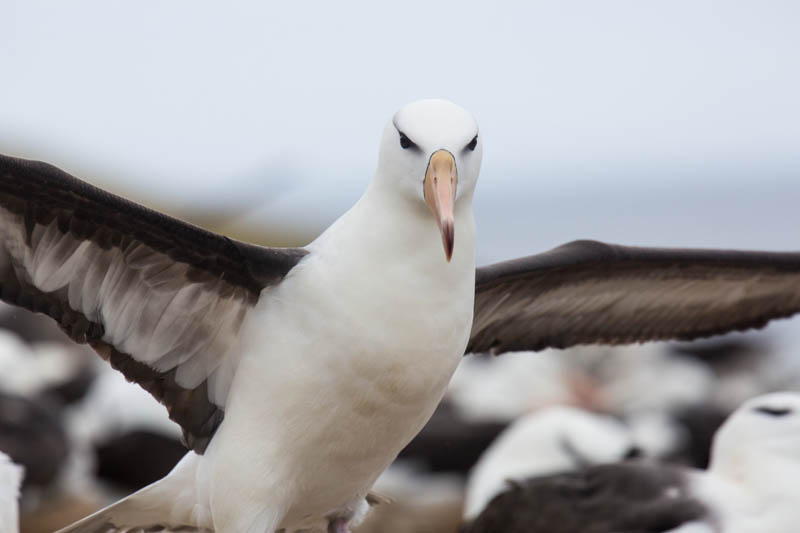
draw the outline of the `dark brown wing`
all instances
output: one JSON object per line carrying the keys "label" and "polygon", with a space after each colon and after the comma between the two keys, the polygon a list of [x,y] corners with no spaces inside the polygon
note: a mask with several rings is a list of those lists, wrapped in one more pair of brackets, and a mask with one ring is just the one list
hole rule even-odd
{"label": "dark brown wing", "polygon": [[557,533],[660,532],[679,531],[683,525],[695,524],[699,526],[712,518],[713,510],[690,492],[690,480],[685,471],[676,466],[655,464],[646,462],[623,462],[604,465],[595,465],[579,471],[510,481],[508,489],[491,500],[477,518],[463,529],[463,533]]}
{"label": "dark brown wing", "polygon": [[244,317],[260,296],[262,289],[279,282],[306,252],[300,249],[263,248],[235,241],[143,207],[84,183],[50,165],[0,155],[0,297],[6,302],[49,315],[77,342],[88,343],[130,380],[137,382],[167,407],[171,418],[182,426],[188,446],[202,453],[222,418],[225,399],[238,357],[238,333]]}
{"label": "dark brown wing", "polygon": [[550,347],[563,348],[578,344],[618,344],[671,339],[687,340],[734,330],[762,327],[771,319],[786,317],[800,311],[800,253],[758,252],[627,247],[592,241],[575,241],[541,254],[479,268],[476,273],[475,315],[467,352],[501,352],[520,350],[538,350]]}

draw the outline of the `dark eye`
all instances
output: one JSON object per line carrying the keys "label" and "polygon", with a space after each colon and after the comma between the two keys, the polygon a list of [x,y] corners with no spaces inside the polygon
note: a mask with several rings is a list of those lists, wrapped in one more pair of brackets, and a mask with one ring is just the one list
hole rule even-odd
{"label": "dark eye", "polygon": [[470,151],[474,151],[476,147],[478,139],[478,135],[477,135],[466,145],[466,149],[469,149]]}
{"label": "dark eye", "polygon": [[400,144],[403,149],[407,149],[409,148],[416,147],[415,143],[410,140],[403,132],[399,132],[400,140]]}
{"label": "dark eye", "polygon": [[787,415],[792,413],[792,409],[788,408],[780,408],[764,406],[754,408],[754,411],[771,416],[775,417],[779,417]]}

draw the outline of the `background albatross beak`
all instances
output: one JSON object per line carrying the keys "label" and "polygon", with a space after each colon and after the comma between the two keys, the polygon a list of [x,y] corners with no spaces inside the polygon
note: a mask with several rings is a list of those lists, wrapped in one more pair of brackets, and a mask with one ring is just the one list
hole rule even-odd
{"label": "background albatross beak", "polygon": [[455,160],[452,154],[446,150],[438,150],[432,154],[425,174],[424,189],[425,200],[435,217],[440,230],[446,258],[449,263],[452,256],[454,244],[454,216],[453,212],[458,178]]}

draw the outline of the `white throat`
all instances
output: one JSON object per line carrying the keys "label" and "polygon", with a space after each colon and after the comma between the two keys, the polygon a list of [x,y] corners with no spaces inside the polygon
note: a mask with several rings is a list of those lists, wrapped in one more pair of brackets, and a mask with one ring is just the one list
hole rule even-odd
{"label": "white throat", "polygon": [[450,291],[454,289],[453,283],[470,278],[470,298],[474,290],[475,252],[475,229],[471,194],[465,194],[458,198],[454,208],[455,224],[455,245],[451,263],[446,261],[437,224],[422,198],[422,188],[420,184],[419,198],[410,198],[397,190],[387,176],[378,174],[356,204],[307,248],[314,253],[335,255],[350,254],[348,261],[371,265],[380,265],[391,270],[403,268],[402,276],[420,276],[431,279],[432,290]]}

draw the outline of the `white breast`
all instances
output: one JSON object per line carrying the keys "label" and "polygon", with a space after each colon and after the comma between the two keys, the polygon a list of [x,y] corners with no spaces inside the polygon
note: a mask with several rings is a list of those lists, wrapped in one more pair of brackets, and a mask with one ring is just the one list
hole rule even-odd
{"label": "white breast", "polygon": [[[215,449],[230,443],[239,447],[222,471],[253,469],[254,464],[267,466],[271,477],[264,480],[262,498],[273,497],[275,483],[291,487],[285,527],[306,519],[309,514],[326,514],[366,493],[374,481],[430,417],[466,347],[471,326],[474,294],[474,228],[468,202],[464,213],[457,213],[457,224],[461,222],[452,263],[446,263],[434,220],[406,220],[398,231],[384,231],[364,223],[369,213],[359,212],[358,205],[309,248],[312,252],[277,286],[264,293],[245,330],[247,346],[235,378],[224,422],[217,433]],[[390,214],[385,214],[372,224],[392,223]],[[242,441],[259,444],[242,446]]]}

